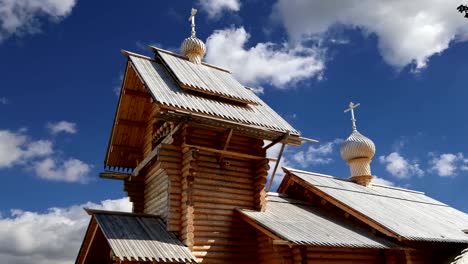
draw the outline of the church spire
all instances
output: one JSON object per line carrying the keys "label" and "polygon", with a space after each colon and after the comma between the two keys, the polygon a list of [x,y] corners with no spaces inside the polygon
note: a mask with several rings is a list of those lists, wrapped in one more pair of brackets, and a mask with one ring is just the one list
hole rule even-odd
{"label": "church spire", "polygon": [[371,171],[370,164],[375,153],[375,146],[373,142],[368,138],[363,135],[357,131],[356,120],[354,114],[354,109],[361,104],[355,104],[351,102],[348,109],[343,112],[351,112],[353,128],[353,130],[351,134],[343,143],[340,150],[342,158],[347,162],[350,168],[351,174],[351,180],[361,185],[368,186],[371,182],[374,177],[371,175]]}
{"label": "church spire", "polygon": [[196,37],[195,24],[195,16],[197,12],[197,9],[192,8],[190,18],[189,16],[189,21],[191,21],[191,36],[185,39],[182,44],[182,51],[183,55],[187,57],[190,61],[196,64],[200,64],[203,57],[205,53],[206,49],[205,45],[202,40],[201,40]]}

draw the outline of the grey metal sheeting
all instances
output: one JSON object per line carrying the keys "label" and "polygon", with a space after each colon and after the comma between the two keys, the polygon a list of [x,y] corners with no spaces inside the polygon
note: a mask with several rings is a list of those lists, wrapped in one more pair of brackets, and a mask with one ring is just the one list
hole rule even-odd
{"label": "grey metal sheeting", "polygon": [[[257,96],[258,105],[251,105],[241,106],[237,104],[232,104],[198,96],[184,90],[177,85],[163,65],[157,63],[151,60],[146,59],[133,56],[129,56],[130,60],[158,103],[169,107],[196,112],[243,123],[250,125],[254,125],[271,130],[285,132],[289,131],[292,134],[299,135],[299,133]],[[247,92],[256,97],[250,90],[245,89]]]}
{"label": "grey metal sheeting", "polygon": [[260,212],[243,209],[239,210],[260,225],[285,240],[294,244],[301,245],[332,247],[374,248],[386,249],[391,248],[402,248],[384,239],[376,237],[369,231],[362,229],[330,215],[324,212],[319,208],[315,207],[286,198],[268,196],[268,204],[265,212]]}
{"label": "grey metal sheeting", "polygon": [[144,261],[170,262],[181,263],[198,263],[187,247],[186,247],[177,239],[175,235],[166,231],[166,227],[161,219],[157,217],[133,215],[129,214],[93,213],[94,216],[99,226],[103,232],[115,256],[122,260],[126,259],[129,260],[133,259]]}
{"label": "grey metal sheeting", "polygon": [[285,170],[305,181],[342,203],[380,224],[389,230],[408,240],[423,241],[431,241],[468,243],[468,235],[461,231],[468,228],[468,215],[445,204],[429,197],[422,193],[404,189],[378,185],[374,185],[367,187],[354,183],[348,180],[344,179],[286,168]]}
{"label": "grey metal sheeting", "polygon": [[468,264],[468,248],[464,250],[463,250],[460,255],[456,256],[450,263],[451,264]]}
{"label": "grey metal sheeting", "polygon": [[215,94],[223,95],[223,96],[249,102],[258,103],[258,97],[255,96],[234,78],[231,73],[202,64],[195,64],[186,59],[157,50],[155,50],[172,71],[181,84],[185,85],[202,92],[204,91]]}

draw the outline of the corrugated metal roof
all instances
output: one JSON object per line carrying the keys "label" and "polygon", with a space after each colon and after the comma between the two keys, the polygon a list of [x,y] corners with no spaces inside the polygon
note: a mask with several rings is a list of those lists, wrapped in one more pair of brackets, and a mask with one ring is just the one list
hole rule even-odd
{"label": "corrugated metal roof", "polygon": [[159,64],[154,61],[129,54],[129,57],[135,68],[149,89],[157,103],[169,107],[196,112],[196,113],[205,114],[250,125],[254,125],[266,129],[283,132],[289,132],[295,136],[300,134],[273,110],[252,92],[247,89],[245,90],[253,96],[257,98],[258,104],[254,105],[245,105],[233,104],[204,97],[191,93],[179,87],[170,75],[163,65]]}
{"label": "corrugated metal roof", "polygon": [[166,231],[166,226],[160,218],[155,216],[98,211],[88,210],[92,212],[98,224],[105,236],[115,256],[121,260],[128,259],[147,261],[185,263],[197,263],[195,257],[191,254],[190,250],[181,243],[173,233]]}
{"label": "corrugated metal roof", "polygon": [[451,264],[468,264],[468,248],[464,250],[463,250],[460,255],[456,256],[450,263]]}
{"label": "corrugated metal roof", "polygon": [[285,168],[285,170],[305,181],[321,191],[337,200],[343,204],[373,220],[389,230],[408,240],[427,241],[455,242],[468,243],[468,235],[461,231],[468,228],[468,215],[432,198],[428,197],[424,193],[408,190],[380,185],[374,185],[367,187],[354,183],[348,180],[344,179]]}
{"label": "corrugated metal roof", "polygon": [[371,232],[358,227],[326,213],[319,208],[310,206],[306,203],[282,197],[268,196],[268,203],[266,211],[262,212],[248,210],[244,209],[240,211],[261,226],[267,229],[274,234],[288,242],[299,245],[334,247],[373,248],[380,248],[384,249],[391,248],[402,248],[382,238],[374,236]]}
{"label": "corrugated metal roof", "polygon": [[183,87],[206,93],[213,94],[243,102],[250,103],[258,103],[258,97],[257,97],[234,78],[230,72],[225,71],[202,64],[196,64],[191,62],[187,59],[159,49],[155,49],[155,51],[162,59],[169,68],[174,74],[176,78]]}

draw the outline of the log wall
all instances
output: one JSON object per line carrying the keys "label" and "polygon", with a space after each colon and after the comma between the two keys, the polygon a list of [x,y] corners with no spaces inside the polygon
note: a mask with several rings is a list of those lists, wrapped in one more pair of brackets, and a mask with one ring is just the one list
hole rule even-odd
{"label": "log wall", "polygon": [[263,191],[268,164],[267,159],[254,160],[247,158],[223,155],[187,145],[232,151],[245,154],[265,157],[265,153],[262,149],[263,141],[239,136],[232,134],[226,148],[225,144],[230,134],[225,131],[217,132],[211,130],[191,127],[185,127],[182,133],[183,144],[182,149],[182,188],[181,201],[182,221],[180,238],[191,250],[200,263],[258,263],[257,256],[257,250],[256,231],[239,217],[233,209],[238,208],[260,209],[264,204],[264,195]]}
{"label": "log wall", "polygon": [[258,259],[259,263],[263,263],[280,264],[284,263],[282,258],[278,251],[277,246],[273,246],[272,239],[267,236],[261,232],[257,230],[258,255]]}
{"label": "log wall", "polygon": [[[343,264],[362,263],[362,264],[367,263],[371,264],[380,263],[385,263],[385,256],[383,250],[371,249],[364,249],[342,248],[323,248],[307,247],[307,264],[320,263],[339,263]],[[405,263],[404,261],[399,263]]]}

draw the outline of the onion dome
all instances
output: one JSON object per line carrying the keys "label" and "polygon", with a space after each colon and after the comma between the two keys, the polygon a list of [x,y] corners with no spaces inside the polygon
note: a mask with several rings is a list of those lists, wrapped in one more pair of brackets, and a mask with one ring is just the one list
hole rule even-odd
{"label": "onion dome", "polygon": [[187,57],[192,62],[198,64],[200,64],[206,50],[206,47],[202,40],[199,39],[194,36],[192,36],[187,38],[183,41],[181,49],[182,49],[182,54]]}
{"label": "onion dome", "polygon": [[197,10],[193,8],[192,8],[191,12],[191,16],[189,17],[189,21],[191,21],[191,36],[185,39],[182,44],[181,49],[184,56],[188,57],[189,61],[190,61],[196,64],[201,64],[201,61],[205,53],[206,49],[206,47],[202,40],[201,40],[196,37],[195,24],[195,16],[197,12]]}
{"label": "onion dome", "polygon": [[376,150],[375,145],[373,141],[363,135],[356,130],[353,130],[352,134],[345,140],[341,146],[340,152],[343,159],[347,161],[358,158],[364,158],[371,159],[374,155]]}
{"label": "onion dome", "polygon": [[340,150],[342,158],[348,163],[350,169],[351,175],[351,181],[367,187],[371,182],[374,177],[371,174],[370,164],[376,150],[374,142],[357,131],[356,124],[356,120],[354,116],[354,109],[361,104],[355,104],[351,102],[348,109],[343,112],[351,112],[353,128],[353,132],[351,134],[343,143]]}

